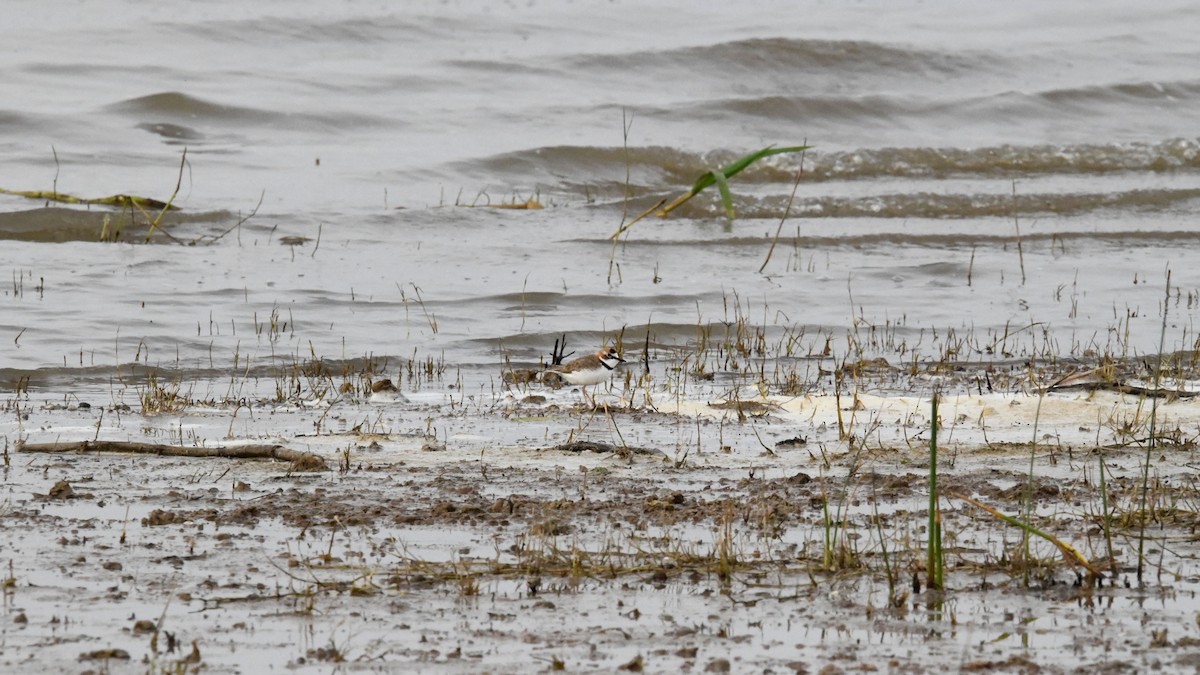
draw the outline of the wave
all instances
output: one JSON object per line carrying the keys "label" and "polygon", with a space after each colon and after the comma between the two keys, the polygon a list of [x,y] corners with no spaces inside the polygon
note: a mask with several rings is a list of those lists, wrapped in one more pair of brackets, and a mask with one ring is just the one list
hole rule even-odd
{"label": "wave", "polygon": [[10,126],[14,130],[22,129],[32,124],[32,118],[13,111],[5,110],[0,110],[0,130]]}
{"label": "wave", "polygon": [[584,54],[571,59],[570,64],[577,69],[605,69],[625,72],[630,69],[666,68],[692,73],[701,63],[706,74],[750,71],[757,74],[779,72],[795,77],[817,70],[837,72],[866,72],[883,78],[890,73],[901,73],[908,77],[921,73],[960,74],[997,66],[996,54],[950,53],[856,40],[818,40],[775,37],[749,39],[665,50],[649,50],[616,54]]}
{"label": "wave", "polygon": [[324,45],[338,46],[389,43],[400,41],[418,42],[434,36],[453,37],[461,24],[447,17],[423,18],[410,12],[340,18],[332,18],[328,16],[312,16],[270,15],[246,19],[199,21],[173,26],[176,30],[185,31],[190,39],[199,37],[208,42],[240,44],[249,44],[258,48],[275,42],[304,44],[309,46]]}
{"label": "wave", "polygon": [[1005,178],[1046,174],[1098,174],[1145,171],[1154,172],[1200,168],[1200,141],[1180,138],[1154,143],[1128,143],[1065,145],[1007,145],[978,148],[888,148],[829,153],[811,152],[812,167],[805,166],[805,180],[836,180],[889,177],[941,178],[955,176],[990,178]]}
{"label": "wave", "polygon": [[[952,194],[928,192],[910,192],[863,196],[829,196],[796,198],[788,209],[787,194],[765,197],[735,197],[734,203],[738,218],[778,219],[786,210],[793,217],[832,218],[950,219],[1053,215],[1064,216],[1107,210],[1168,211],[1200,199],[1200,188],[1177,188],[1173,189],[1141,189],[1107,192],[1075,193],[991,194],[984,193]],[[678,216],[699,219],[724,219],[723,207],[715,196],[701,195],[677,210]]]}
{"label": "wave", "polygon": [[551,146],[501,154],[481,159],[459,162],[451,167],[461,172],[530,177],[546,181],[589,182],[614,181],[623,176],[626,166],[638,172],[638,183],[677,184],[691,182],[706,160],[704,155],[662,146],[621,148],[582,146]]}
{"label": "wave", "polygon": [[862,96],[834,96],[814,95],[792,96],[771,95],[751,98],[736,98],[700,101],[690,105],[677,107],[671,114],[676,115],[682,114],[694,119],[729,118],[762,118],[789,122],[793,121],[810,123],[822,119],[836,119],[841,123],[852,121],[859,123],[879,123],[890,122],[899,117],[924,115],[933,107],[929,104],[912,98],[876,95]]}
{"label": "wave", "polygon": [[107,106],[109,111],[138,115],[152,115],[168,117],[201,118],[216,120],[241,121],[273,116],[278,114],[259,109],[215,103],[179,92],[163,92],[124,100]]}
{"label": "wave", "polygon": [[[86,366],[52,366],[36,368],[0,367],[0,381],[9,382],[27,381],[30,389],[45,391],[76,391],[91,385],[112,385],[117,378],[121,383],[121,391],[126,387],[140,387],[154,381],[169,387],[174,383],[181,383],[184,389],[199,383],[207,383],[210,394],[196,393],[198,400],[210,396],[221,399],[231,374],[238,378],[273,380],[283,380],[294,375],[297,371],[320,372],[335,374],[369,371],[382,371],[385,367],[405,362],[408,357],[386,355],[338,359],[334,358],[305,359],[286,354],[257,356],[252,366],[249,361],[232,367],[169,365],[149,365],[138,362],[126,362],[118,365]],[[89,401],[89,403],[102,405],[104,401]]]}
{"label": "wave", "polygon": [[1140,82],[1051,90],[1039,93],[1038,97],[1056,104],[1068,104],[1074,106],[1092,106],[1106,103],[1135,101],[1139,102],[1152,101],[1173,101],[1178,102],[1200,98],[1200,81],[1184,81],[1182,82]]}
{"label": "wave", "polygon": [[[216,103],[180,92],[162,92],[125,100],[105,106],[105,110],[138,119],[140,127],[177,123],[194,125],[206,122],[240,127],[249,126],[309,130],[316,128],[328,130],[332,132],[359,127],[380,126],[391,123],[383,118],[356,113],[317,114],[313,113],[297,114],[257,108]],[[174,122],[162,122],[163,118]]]}
{"label": "wave", "polygon": [[[977,229],[939,233],[927,231],[876,231],[856,233],[853,226],[840,230],[836,235],[826,234],[827,230],[817,226],[807,227],[800,235],[784,230],[778,240],[770,236],[734,236],[719,238],[630,238],[624,245],[631,248],[673,251],[693,249],[733,251],[747,249],[762,254],[773,242],[779,247],[797,245],[808,249],[843,247],[861,248],[902,246],[941,249],[968,249],[979,246],[1012,244],[1016,239],[1011,221],[1002,221],[993,229]],[[1110,231],[1082,231],[1022,232],[1020,239],[1026,244],[1045,242],[1053,247],[1064,246],[1105,244],[1118,248],[1128,247],[1132,241],[1147,245],[1169,245],[1176,242],[1190,247],[1196,240],[1195,232],[1187,230],[1163,230],[1123,229]],[[582,240],[599,246],[608,243],[606,239]],[[891,267],[880,273],[889,274]]]}
{"label": "wave", "polygon": [[[803,181],[815,182],[895,178],[951,178],[1007,179],[1043,175],[1077,175],[1128,172],[1160,172],[1200,169],[1200,140],[1180,138],[1153,143],[1124,143],[1069,145],[1006,145],[976,148],[928,147],[861,149],[823,153],[819,148],[805,152]],[[622,183],[628,166],[632,185],[642,188],[658,188],[690,185],[702,173],[736,160],[740,153],[727,150],[699,153],[658,146],[628,147],[552,146],[507,153],[456,165],[459,170],[573,184]],[[793,182],[798,165],[797,155],[779,155],[756,163],[736,177],[738,182],[765,184]]]}

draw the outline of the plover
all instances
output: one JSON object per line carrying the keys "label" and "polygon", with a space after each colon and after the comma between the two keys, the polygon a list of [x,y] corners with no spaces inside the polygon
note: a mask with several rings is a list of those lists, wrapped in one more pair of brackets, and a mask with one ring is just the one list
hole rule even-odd
{"label": "plover", "polygon": [[625,361],[617,352],[616,347],[609,347],[595,353],[575,359],[567,363],[549,368],[546,372],[552,372],[569,384],[580,385],[586,403],[590,398],[586,390],[587,385],[604,383],[609,380],[619,365]]}

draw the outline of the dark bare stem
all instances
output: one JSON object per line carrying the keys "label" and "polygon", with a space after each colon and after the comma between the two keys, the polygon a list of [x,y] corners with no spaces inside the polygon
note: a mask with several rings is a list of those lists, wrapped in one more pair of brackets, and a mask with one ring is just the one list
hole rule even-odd
{"label": "dark bare stem", "polygon": [[[145,242],[148,242],[156,228],[161,230],[160,224],[161,220],[167,211],[171,209],[173,202],[181,188],[184,169],[186,165],[187,148],[185,147],[182,153],[180,166],[176,185],[170,197],[162,208],[157,216],[150,222],[150,226],[146,235]],[[163,230],[162,231],[170,238],[177,243],[183,244],[184,243]]]}
{"label": "dark bare stem", "polygon": [[623,153],[625,165],[625,176],[622,217],[621,224],[624,225],[628,215],[628,205],[630,193],[631,169],[630,164],[628,144],[629,133],[633,122],[633,113],[627,114],[627,109],[622,107],[623,129]]}
{"label": "dark bare stem", "polygon": [[[1140,584],[1143,580],[1144,562],[1145,529],[1148,518],[1147,510],[1147,498],[1150,468],[1153,452],[1156,446],[1156,423],[1158,396],[1151,398],[1151,416],[1149,430],[1149,437],[1144,459],[1139,511],[1140,522],[1139,527],[1137,577]],[[1162,374],[1162,363],[1167,321],[1168,306],[1170,298],[1170,287],[1171,271],[1168,267],[1166,278],[1166,286],[1162,314],[1162,319],[1158,352],[1155,356],[1156,362],[1154,380],[1154,389],[1159,391]]]}
{"label": "dark bare stem", "polygon": [[[765,259],[757,272],[761,274],[768,264],[778,241],[783,226],[790,212],[799,183],[803,177],[804,167],[805,151],[801,151],[800,161],[793,187],[785,206],[785,210],[781,218],[774,237]],[[807,138],[803,144],[807,146]]]}
{"label": "dark bare stem", "polygon": [[1015,231],[1016,231],[1016,242],[1018,253],[1022,282],[1023,286],[1026,282],[1026,276],[1023,258],[1023,250],[1021,237],[1020,233],[1017,209],[1016,188],[1016,182],[1014,179],[1012,183],[1013,203],[1014,210],[1013,214]]}
{"label": "dark bare stem", "polygon": [[[204,243],[207,244],[213,244],[227,235],[234,230],[237,229],[246,222],[256,215],[265,197],[265,190],[260,192],[260,198],[252,211],[247,215],[241,218],[232,226]],[[275,231],[273,227],[272,232]]]}
{"label": "dark bare stem", "polygon": [[1105,456],[1103,448],[1099,448],[1099,453],[1099,479],[1101,494],[1101,503],[1103,511],[1102,517],[1103,529],[1109,561],[1109,570],[1115,575],[1117,568],[1111,533],[1111,514],[1108,502],[1105,460]]}
{"label": "dark bare stem", "polygon": [[57,184],[58,178],[60,174],[60,165],[55,146],[53,144],[51,147],[56,169],[55,175],[52,184],[52,191],[54,195],[58,195]]}

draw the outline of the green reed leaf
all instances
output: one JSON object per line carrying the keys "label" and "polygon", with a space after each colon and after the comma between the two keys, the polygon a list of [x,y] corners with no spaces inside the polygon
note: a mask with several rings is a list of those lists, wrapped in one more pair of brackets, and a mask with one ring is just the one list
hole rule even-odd
{"label": "green reed leaf", "polygon": [[720,171],[714,170],[708,174],[712,177],[718,188],[727,218],[732,221],[735,216],[732,198],[725,175]]}
{"label": "green reed leaf", "polygon": [[[758,151],[746,155],[723,167],[719,170],[725,179],[731,178],[745,169],[758,160],[775,155],[797,152],[809,149],[810,146],[795,146],[779,148],[769,146]],[[710,171],[698,178],[691,188],[691,193],[695,194],[712,185],[716,182],[715,171]]]}
{"label": "green reed leaf", "polygon": [[774,155],[799,152],[809,149],[811,145],[778,147],[770,146],[744,156],[717,170],[708,170],[698,178],[687,193],[682,194],[662,207],[664,200],[653,206],[623,225],[609,238],[614,240],[638,222],[653,213],[659,217],[664,217],[703,190],[715,184],[721,192],[722,199],[728,218],[733,219],[732,197],[726,181],[759,160]]}

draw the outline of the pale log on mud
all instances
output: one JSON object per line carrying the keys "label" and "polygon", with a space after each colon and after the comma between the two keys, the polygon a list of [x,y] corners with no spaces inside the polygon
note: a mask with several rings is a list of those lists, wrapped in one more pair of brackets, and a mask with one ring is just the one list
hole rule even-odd
{"label": "pale log on mud", "polygon": [[85,441],[37,443],[18,442],[16,446],[17,452],[60,453],[79,452],[103,452],[145,454],[186,457],[210,457],[240,459],[273,459],[291,462],[302,470],[323,470],[327,468],[323,459],[312,453],[304,452],[273,444],[264,444],[210,447],[192,447],[123,441]]}

